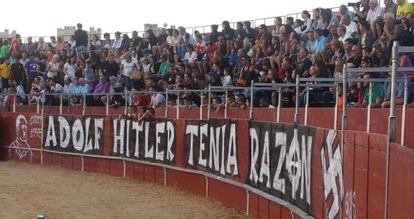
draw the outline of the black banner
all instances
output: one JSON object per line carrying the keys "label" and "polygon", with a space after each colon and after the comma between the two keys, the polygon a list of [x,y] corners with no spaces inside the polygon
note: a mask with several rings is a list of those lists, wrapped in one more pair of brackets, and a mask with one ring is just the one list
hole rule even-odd
{"label": "black banner", "polygon": [[111,132],[112,146],[111,155],[155,162],[160,162],[168,164],[175,164],[175,126],[173,122],[169,120],[160,119],[148,121],[140,121],[140,122],[124,118],[113,117],[111,123]]}
{"label": "black banner", "polygon": [[204,170],[222,176],[239,176],[237,145],[237,124],[235,121],[227,120],[220,120],[212,119],[208,121],[197,120],[193,121],[187,121],[185,131],[185,156],[187,165],[193,169]]}
{"label": "black banner", "polygon": [[313,140],[315,133],[314,128],[292,125],[288,125],[260,122],[251,122],[249,131],[250,135],[249,160],[249,176],[247,180],[247,184],[260,190],[285,200],[295,205],[312,215],[311,190],[311,175],[312,153]]}
{"label": "black banner", "polygon": [[54,115],[45,117],[44,122],[44,130],[43,143],[42,147],[46,149],[51,150],[70,152],[88,154],[94,154],[103,155],[103,142],[104,118],[92,116],[58,116]]}

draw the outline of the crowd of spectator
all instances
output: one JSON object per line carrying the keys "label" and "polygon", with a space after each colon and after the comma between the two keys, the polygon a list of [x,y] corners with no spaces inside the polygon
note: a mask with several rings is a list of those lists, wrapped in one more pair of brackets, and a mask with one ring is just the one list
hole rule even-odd
{"label": "crowd of spectator", "polygon": [[[223,21],[221,31],[218,25],[211,25],[211,33],[203,34],[198,32],[188,33],[185,28],[171,29],[161,29],[159,34],[149,29],[141,38],[135,30],[131,36],[117,32],[113,40],[106,32],[101,40],[99,36],[89,36],[80,23],[71,39],[66,42],[59,37],[50,37],[50,43],[41,38],[34,43],[30,37],[23,44],[19,35],[12,39],[1,39],[0,44],[0,86],[2,93],[2,102],[6,109],[13,104],[33,104],[58,105],[61,101],[66,105],[76,106],[85,103],[89,106],[118,106],[126,104],[144,108],[178,104],[185,107],[196,107],[206,103],[208,93],[192,92],[188,90],[204,90],[209,85],[227,88],[238,87],[248,87],[253,83],[293,83],[296,77],[307,78],[341,78],[344,64],[349,68],[386,67],[390,65],[391,49],[394,41],[399,41],[402,46],[414,46],[414,6],[405,0],[382,0],[385,7],[381,7],[377,0],[362,0],[356,3],[340,6],[338,13],[328,9],[317,8],[310,12],[306,10],[302,12],[302,19],[287,17],[285,21],[279,17],[275,18],[274,25],[253,27],[250,21],[238,22],[233,29],[228,21]],[[359,107],[368,106],[370,96],[373,107],[389,107],[390,87],[388,82],[372,84],[372,95],[369,96],[369,82],[349,83],[349,94],[347,100],[342,99],[342,89],[316,86],[319,82],[315,82],[308,94],[310,105],[328,107],[336,103]],[[212,93],[211,100],[212,107],[220,109],[226,101],[229,107],[247,108],[252,104],[256,107],[276,107],[278,102],[278,91],[261,91],[257,90],[252,93],[247,89],[239,89],[229,92],[226,99],[224,92]],[[306,96],[303,88],[298,96],[293,88],[284,88],[281,102],[285,106],[293,106],[296,98],[300,98],[300,104],[304,106]],[[390,74],[372,73],[347,75],[351,78],[387,78]],[[399,65],[406,67],[413,66],[413,57],[409,54],[400,54]],[[397,104],[402,104],[404,95],[404,81],[400,80],[397,87]],[[412,79],[414,73],[407,72],[399,74],[400,79],[408,75],[409,85],[408,99],[413,98]],[[180,91],[166,95],[166,89]],[[250,95],[254,96],[251,104]],[[337,91],[339,99],[335,100]]]}

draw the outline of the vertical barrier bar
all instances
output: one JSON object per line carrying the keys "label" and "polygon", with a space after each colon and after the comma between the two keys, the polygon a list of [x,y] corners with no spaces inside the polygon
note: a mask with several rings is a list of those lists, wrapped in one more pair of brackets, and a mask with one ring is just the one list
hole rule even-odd
{"label": "vertical barrier bar", "polygon": [[63,112],[63,98],[61,92],[59,95],[60,103],[59,107],[59,111],[62,116]]}
{"label": "vertical barrier bar", "polygon": [[208,179],[208,178],[209,177],[205,176],[206,187],[205,192],[205,196],[208,197],[209,192],[209,188],[208,181],[209,183]]}
{"label": "vertical barrier bar", "polygon": [[128,91],[126,88],[124,94],[125,95],[124,98],[125,102],[124,111],[124,115],[126,115],[128,111],[127,112],[128,104]]}
{"label": "vertical barrier bar", "polygon": [[198,119],[202,120],[203,118],[203,101],[204,97],[203,96],[204,92],[201,92],[200,95],[200,113],[199,111],[200,115],[200,118]]}
{"label": "vertical barrier bar", "polygon": [[386,151],[386,181],[385,185],[384,214],[384,218],[387,218],[388,214],[388,192],[389,187],[388,182],[389,184],[390,159],[390,147],[392,142],[395,142],[395,130],[396,124],[395,122],[396,118],[395,114],[396,100],[396,82],[398,62],[399,59],[398,54],[399,41],[394,41],[392,49],[392,61],[391,84],[391,95],[390,112],[388,124],[388,141]]}
{"label": "vertical barrier bar", "polygon": [[253,100],[254,96],[254,82],[252,79],[251,83],[250,94],[251,94],[250,99],[250,106],[249,119],[252,120],[253,118],[253,104],[254,98]]}
{"label": "vertical barrier bar", "polygon": [[309,86],[306,86],[306,102],[305,106],[304,119],[304,124],[306,127],[308,120],[308,115],[309,99]]}
{"label": "vertical barrier bar", "polygon": [[168,186],[167,185],[167,172],[165,167],[163,167],[164,179],[164,187]]}
{"label": "vertical barrier bar", "polygon": [[[336,130],[337,130],[337,125],[338,109],[339,95],[338,90],[339,92],[339,85],[340,84],[336,83],[335,88],[335,102],[334,119],[334,125],[333,129]],[[344,102],[343,100],[343,104],[347,104]]]}
{"label": "vertical barrier bar", "polygon": [[405,136],[406,112],[408,100],[408,80],[407,76],[405,76],[404,85],[404,101],[402,111],[401,131],[401,137],[400,141],[402,146],[406,145],[405,144]]}
{"label": "vertical barrier bar", "polygon": [[83,106],[82,115],[85,115],[86,107],[86,96],[83,92],[82,97],[83,95]]}
{"label": "vertical barrier bar", "polygon": [[177,98],[176,113],[176,119],[179,119],[179,114],[180,100],[180,93],[178,90],[177,94]]}
{"label": "vertical barrier bar", "polygon": [[[168,95],[168,87],[166,90],[166,98],[165,96],[166,102],[164,116],[166,118],[168,118],[168,105],[169,107],[168,102],[169,102]],[[165,171],[165,168],[164,169]]]}
{"label": "vertical barrier bar", "polygon": [[14,114],[16,111],[16,98],[19,96],[15,95],[17,96],[12,96],[14,97],[13,99],[13,103],[12,110]]}
{"label": "vertical barrier bar", "polygon": [[246,215],[249,216],[250,212],[250,195],[248,190],[246,190]]}
{"label": "vertical barrier bar", "polygon": [[280,121],[280,114],[282,102],[281,103],[282,99],[281,101],[282,97],[282,90],[280,86],[278,89],[278,99],[277,114],[277,123],[281,122]]}
{"label": "vertical barrier bar", "polygon": [[342,115],[341,130],[344,131],[347,129],[347,113],[346,109],[347,103],[347,85],[348,87],[347,80],[347,72],[346,65],[343,65],[343,76],[342,81],[343,85],[343,92],[342,90],[343,96],[343,103],[344,101],[342,108]]}
{"label": "vertical barrier bar", "polygon": [[228,89],[226,86],[225,91],[225,98],[224,102],[225,100],[224,107],[225,107],[224,111],[225,109],[224,113],[224,117],[226,120],[227,116],[227,112],[228,106],[227,100],[228,102]]}
{"label": "vertical barrier bar", "polygon": [[208,89],[208,107],[207,114],[207,118],[209,121],[211,114],[210,116],[211,104],[211,84],[209,84]]}
{"label": "vertical barrier bar", "polygon": [[294,122],[297,123],[299,122],[299,114],[298,110],[299,106],[299,78],[300,77],[296,76],[296,81],[295,86],[296,92],[295,109]]}
{"label": "vertical barrier bar", "polygon": [[36,111],[38,115],[40,112],[40,104],[39,106],[40,102],[40,98],[37,98],[37,111]]}
{"label": "vertical barrier bar", "polygon": [[372,86],[373,88],[372,82],[369,82],[369,94],[368,96],[369,98],[367,110],[367,115],[366,132],[369,133],[370,131],[371,116],[372,102]]}
{"label": "vertical barrier bar", "polygon": [[107,93],[106,96],[106,116],[110,115],[109,114],[109,93]]}

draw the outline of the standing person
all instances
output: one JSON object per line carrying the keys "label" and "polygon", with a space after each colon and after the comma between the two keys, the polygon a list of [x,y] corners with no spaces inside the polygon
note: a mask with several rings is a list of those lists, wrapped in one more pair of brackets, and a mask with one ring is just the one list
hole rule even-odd
{"label": "standing person", "polygon": [[82,56],[80,55],[86,53],[88,42],[88,35],[86,31],[82,30],[82,24],[78,23],[77,25],[77,29],[74,34],[74,39],[76,43],[75,48],[76,53],[77,57],[78,57]]}
{"label": "standing person", "polygon": [[25,84],[23,83],[25,80],[25,70],[24,66],[21,62],[21,59],[18,59],[17,62],[16,62],[11,65],[11,70],[10,68],[11,73],[10,78],[14,80],[17,84]]}
{"label": "standing person", "polygon": [[131,86],[131,81],[130,77],[135,65],[132,61],[132,59],[129,53],[125,55],[125,60],[122,60],[121,65],[121,69],[120,67],[121,73],[121,81],[123,81],[126,86]]}

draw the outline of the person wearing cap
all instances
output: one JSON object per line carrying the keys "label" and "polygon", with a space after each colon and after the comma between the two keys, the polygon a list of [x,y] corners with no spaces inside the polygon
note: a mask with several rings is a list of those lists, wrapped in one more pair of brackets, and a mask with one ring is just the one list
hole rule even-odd
{"label": "person wearing cap", "polygon": [[75,49],[77,57],[80,57],[82,53],[83,54],[87,52],[88,39],[88,35],[87,32],[82,29],[82,24],[78,23],[77,25],[77,29],[74,34],[75,45]]}
{"label": "person wearing cap", "polygon": [[112,45],[112,48],[117,50],[121,48],[122,44],[123,38],[121,38],[121,34],[118,30],[116,33],[115,31],[115,39]]}

